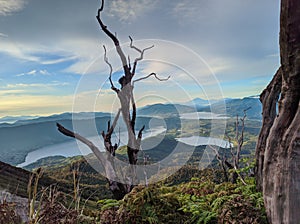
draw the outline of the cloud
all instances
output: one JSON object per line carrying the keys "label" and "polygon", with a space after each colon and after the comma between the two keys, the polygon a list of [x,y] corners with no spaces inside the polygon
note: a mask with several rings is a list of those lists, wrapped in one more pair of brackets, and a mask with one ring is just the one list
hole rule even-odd
{"label": "cloud", "polygon": [[25,92],[25,90],[19,89],[11,89],[3,90],[4,89],[0,90],[0,96],[14,95],[18,95],[26,93]]}
{"label": "cloud", "polygon": [[51,60],[45,60],[41,62],[41,64],[48,65],[57,64],[65,62],[75,60],[79,58],[76,56],[69,56],[71,57],[67,57]]}
{"label": "cloud", "polygon": [[[135,45],[141,48],[153,45],[156,47],[145,53],[145,60],[141,62],[135,78],[143,77],[154,71],[161,77],[171,76],[170,82],[158,83],[156,79],[151,78],[138,83],[135,89],[139,94],[156,92],[173,99],[179,96],[172,88],[181,86],[189,90],[193,96],[200,96],[199,88],[193,84],[196,78],[202,86],[211,85],[214,92],[211,74],[216,73],[217,78],[222,82],[230,83],[236,80],[243,81],[250,77],[260,76],[271,77],[278,64],[274,53],[278,53],[278,24],[279,0],[269,0],[263,1],[258,5],[252,1],[186,0],[163,1],[153,0],[108,0],[104,10],[105,22],[112,31],[117,31],[121,43],[127,42],[129,34],[135,36]],[[0,68],[0,77],[4,79],[6,83],[17,83],[9,89],[1,89],[8,94],[22,94],[27,97],[40,94],[49,95],[70,95],[75,88],[76,80],[84,80],[85,75],[94,78],[88,81],[85,89],[96,89],[105,82],[109,84],[107,77],[109,70],[103,59],[103,43],[111,50],[108,55],[115,72],[123,69],[111,40],[100,30],[95,17],[99,4],[98,0],[90,2],[80,0],[64,1],[59,0],[45,1],[28,1],[26,8],[10,6],[10,10],[6,10],[5,15],[9,15],[25,8],[22,12],[0,19],[0,56],[3,64]],[[161,44],[157,41],[150,40],[143,42],[137,40],[143,38],[152,38],[170,40],[186,46],[190,49],[182,53],[179,46]],[[4,5],[25,3],[25,0],[0,0],[0,15],[3,15]],[[125,54],[130,54],[132,62],[138,53],[129,49],[128,41],[123,48]],[[58,85],[66,85],[71,77],[72,81],[68,87],[60,89]],[[51,71],[52,76],[46,77],[44,69]],[[52,78],[59,79],[60,83],[51,83]],[[231,87],[225,90],[232,93],[236,89]],[[114,73],[113,79],[117,81],[118,74]],[[50,83],[35,83],[46,80]],[[113,95],[103,94],[109,99]],[[244,85],[245,90],[251,87]],[[17,78],[16,73],[23,78]],[[82,76],[72,76],[77,73]]]}
{"label": "cloud", "polygon": [[0,0],[0,16],[5,16],[10,15],[15,12],[21,11],[24,7],[26,3],[25,0]]}
{"label": "cloud", "polygon": [[0,33],[0,37],[6,38],[7,37],[9,36],[3,33]]}
{"label": "cloud", "polygon": [[32,56],[31,53],[34,52],[35,49],[38,49],[38,46],[31,45],[26,43],[19,42],[17,43],[7,39],[4,41],[0,41],[0,52],[7,54],[15,58],[20,59],[26,61],[38,62],[39,60],[39,58],[35,56]]}
{"label": "cloud", "polygon": [[114,17],[117,17],[120,21],[125,22],[130,22],[137,19],[137,18],[146,13],[152,10],[158,1],[156,0],[126,0],[128,1],[120,0],[113,0],[112,2],[111,0],[109,7],[108,7],[110,15]]}
{"label": "cloud", "polygon": [[52,82],[50,83],[20,83],[12,84],[8,84],[2,89],[20,89],[33,88],[31,87],[43,89],[51,87],[60,86],[66,86],[70,84],[66,82]]}
{"label": "cloud", "polygon": [[16,77],[27,76],[27,75],[31,76],[44,75],[50,75],[50,74],[47,70],[43,69],[45,70],[32,70],[26,73],[17,74]]}

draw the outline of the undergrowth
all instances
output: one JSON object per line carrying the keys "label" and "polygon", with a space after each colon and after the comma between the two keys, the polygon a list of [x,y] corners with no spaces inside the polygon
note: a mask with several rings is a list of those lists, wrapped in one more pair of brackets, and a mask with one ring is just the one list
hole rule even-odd
{"label": "undergrowth", "polygon": [[240,183],[234,184],[226,182],[226,183],[217,184],[209,180],[204,180],[200,178],[194,178],[189,182],[174,186],[154,185],[148,187],[138,186],[122,200],[118,201],[112,199],[98,201],[101,208],[101,223],[147,223],[151,224],[162,223],[204,223],[208,224],[217,223],[252,223],[262,224],[267,223],[263,202],[262,194],[256,190],[254,178],[246,178],[247,185]]}

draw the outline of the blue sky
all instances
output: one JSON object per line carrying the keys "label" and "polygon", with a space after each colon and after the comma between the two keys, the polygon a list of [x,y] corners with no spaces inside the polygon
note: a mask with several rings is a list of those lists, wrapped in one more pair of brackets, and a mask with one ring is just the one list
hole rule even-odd
{"label": "blue sky", "polygon": [[[185,102],[196,97],[209,99],[224,97],[241,97],[259,94],[269,82],[279,65],[279,48],[278,44],[279,24],[279,0],[265,0],[261,1],[245,0],[172,0],[107,0],[102,17],[110,30],[117,33],[119,39],[124,45],[124,51],[131,56],[132,60],[139,55],[128,47],[129,35],[133,36],[136,45],[141,48],[155,44],[154,48],[146,52],[144,61],[140,64],[137,74],[137,78],[156,72],[161,77],[172,76],[168,82],[163,83],[150,79],[136,83],[135,90],[138,106],[160,102]],[[107,81],[109,69],[103,61],[103,43],[109,49],[108,56],[114,67],[114,81],[120,74],[120,64],[110,40],[100,30],[95,17],[100,0],[0,0],[0,117],[10,115],[45,115],[70,111],[111,111],[118,106],[114,95],[109,89]]]}

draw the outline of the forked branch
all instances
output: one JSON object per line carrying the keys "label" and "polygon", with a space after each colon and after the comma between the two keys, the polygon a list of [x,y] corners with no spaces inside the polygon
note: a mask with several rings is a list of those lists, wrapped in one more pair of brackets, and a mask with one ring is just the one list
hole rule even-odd
{"label": "forked branch", "polygon": [[170,76],[169,76],[166,78],[159,78],[156,73],[150,73],[150,74],[144,77],[142,77],[133,81],[133,84],[136,82],[147,79],[148,78],[152,76],[154,76],[157,80],[161,81],[165,81],[169,80]]}
{"label": "forked branch", "polygon": [[112,126],[108,129],[108,133],[106,134],[112,135],[113,132],[119,118],[121,111],[121,109],[119,109],[114,119]]}
{"label": "forked branch", "polygon": [[133,38],[132,40],[131,36],[129,36],[130,42],[130,47],[135,50],[139,52],[140,53],[140,57],[137,57],[134,62],[132,72],[132,76],[134,76],[136,69],[136,68],[138,61],[144,60],[143,59],[144,53],[145,51],[150,49],[154,47],[154,45],[153,45],[149,47],[145,48],[142,50],[133,45]]}

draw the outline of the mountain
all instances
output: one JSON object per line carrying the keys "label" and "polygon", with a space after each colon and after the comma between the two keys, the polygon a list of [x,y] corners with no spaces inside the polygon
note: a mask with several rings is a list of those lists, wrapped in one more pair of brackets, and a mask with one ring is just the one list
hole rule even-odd
{"label": "mountain", "polygon": [[[211,105],[203,106],[203,104],[196,104],[197,111],[210,112],[213,107],[214,113],[222,114],[226,113],[227,116],[234,117],[237,115],[241,116],[240,117],[244,116],[244,110],[246,110],[247,118],[261,120],[262,118],[262,106],[258,96],[252,96],[250,97],[246,97],[241,99],[237,98],[228,98],[211,103]],[[224,111],[224,103],[225,105],[226,111]],[[199,99],[198,102],[202,102]]]}
{"label": "mountain", "polygon": [[164,117],[173,116],[177,116],[182,113],[188,113],[195,112],[195,110],[193,107],[179,104],[159,104],[148,105],[142,108],[137,111],[138,116],[159,116]]}
{"label": "mountain", "polygon": [[[261,120],[262,118],[262,106],[260,101],[259,98],[255,97],[244,97],[246,98],[238,99],[229,99],[225,100],[226,106],[226,112],[228,116],[234,117],[237,115],[240,117],[244,116],[244,110],[246,110],[247,118],[252,119],[256,119]],[[219,106],[217,102],[216,104],[216,108]]]}
{"label": "mountain", "polygon": [[[81,126],[80,133],[86,137],[95,135],[95,131],[99,133],[107,128],[107,123],[111,118],[111,114],[107,113],[94,113],[66,113],[26,120],[20,120],[12,124],[4,123],[0,124],[0,160],[8,163],[14,165],[24,162],[26,155],[30,152],[43,147],[72,140],[57,131],[56,122],[59,122],[67,128],[73,130],[73,120]],[[221,114],[225,113],[222,109],[224,105],[224,100],[220,101],[211,101],[211,105],[203,106],[208,101],[197,98],[192,102],[198,102],[197,106],[197,110],[192,106],[177,104],[155,104],[146,106],[138,109],[137,114],[138,115],[136,127],[146,126],[145,132],[149,127],[149,120],[153,124],[161,125],[161,119],[153,123],[153,117],[159,117],[164,118],[168,130],[180,128],[180,119],[179,115],[185,113],[192,113],[197,111],[202,112],[211,112],[211,107],[215,108],[213,112]],[[247,118],[252,119],[261,120],[261,116],[262,106],[257,96],[252,97],[246,97],[242,99],[225,99],[227,116],[234,117],[238,114],[239,116],[243,116],[243,111],[247,108]]]}
{"label": "mountain", "polygon": [[207,100],[200,98],[194,98],[194,99],[183,104],[185,105],[195,107],[198,109],[205,107],[206,107],[219,101],[219,100],[214,99],[208,100]]}
{"label": "mountain", "polygon": [[[0,124],[0,160],[13,165],[21,164],[25,159],[26,155],[30,152],[42,147],[72,140],[57,131],[56,122],[60,123],[71,130],[73,129],[73,122],[71,113],[66,113],[68,114],[55,115],[48,117],[43,117],[32,120],[20,121],[13,124]],[[111,118],[111,117],[101,113],[101,116],[95,118],[81,119],[76,120],[76,125],[80,126],[81,134],[85,136],[90,136],[95,135],[95,129],[90,127],[96,127],[98,133],[106,129],[107,123]],[[83,114],[77,115],[77,117],[84,118],[85,113]]]}
{"label": "mountain", "polygon": [[[96,112],[88,112],[72,113],[66,112],[68,113],[56,114],[52,115],[43,117],[31,116],[10,117],[8,117],[0,118],[0,127],[10,127],[24,125],[29,124],[46,122],[53,121],[70,120],[74,119],[77,120],[86,119],[90,119],[109,116],[111,115],[110,113]],[[12,122],[7,122],[10,121]]]}
{"label": "mountain", "polygon": [[[30,152],[43,147],[68,141],[73,140],[70,138],[65,136],[58,131],[57,132],[56,122],[58,122],[67,128],[73,130],[74,121],[76,121],[76,127],[80,127],[80,134],[86,137],[94,136],[107,129],[107,122],[112,119],[109,113],[107,117],[105,113],[98,113],[95,119],[84,115],[90,115],[86,113],[76,114],[75,120],[72,120],[72,116],[69,112],[68,114],[54,115],[49,117],[45,117],[32,120],[17,122],[13,124],[0,124],[0,160],[8,163],[14,165],[24,162],[26,155]],[[155,126],[155,124],[159,125],[161,123],[150,117],[138,117],[136,121],[136,126],[141,128],[144,124],[146,132],[149,128],[149,121],[151,120],[151,124]],[[119,122],[121,129],[122,131],[122,122]]]}
{"label": "mountain", "polygon": [[[138,109],[138,116],[158,116],[163,117],[178,116],[179,114],[197,112],[211,112],[212,108],[214,113],[226,115],[230,117],[234,117],[238,114],[241,118],[244,114],[244,110],[248,109],[247,112],[247,118],[261,120],[262,106],[258,96],[253,96],[247,97],[241,99],[237,98],[227,98],[219,100],[205,100],[200,98],[196,98],[191,101],[181,104],[155,104],[146,106],[142,108]],[[226,108],[226,111],[223,110]]]}
{"label": "mountain", "polygon": [[38,116],[4,116],[6,117],[1,117],[0,120],[0,124],[3,123],[13,124],[14,123],[18,121],[26,120],[30,120],[38,118]]}

